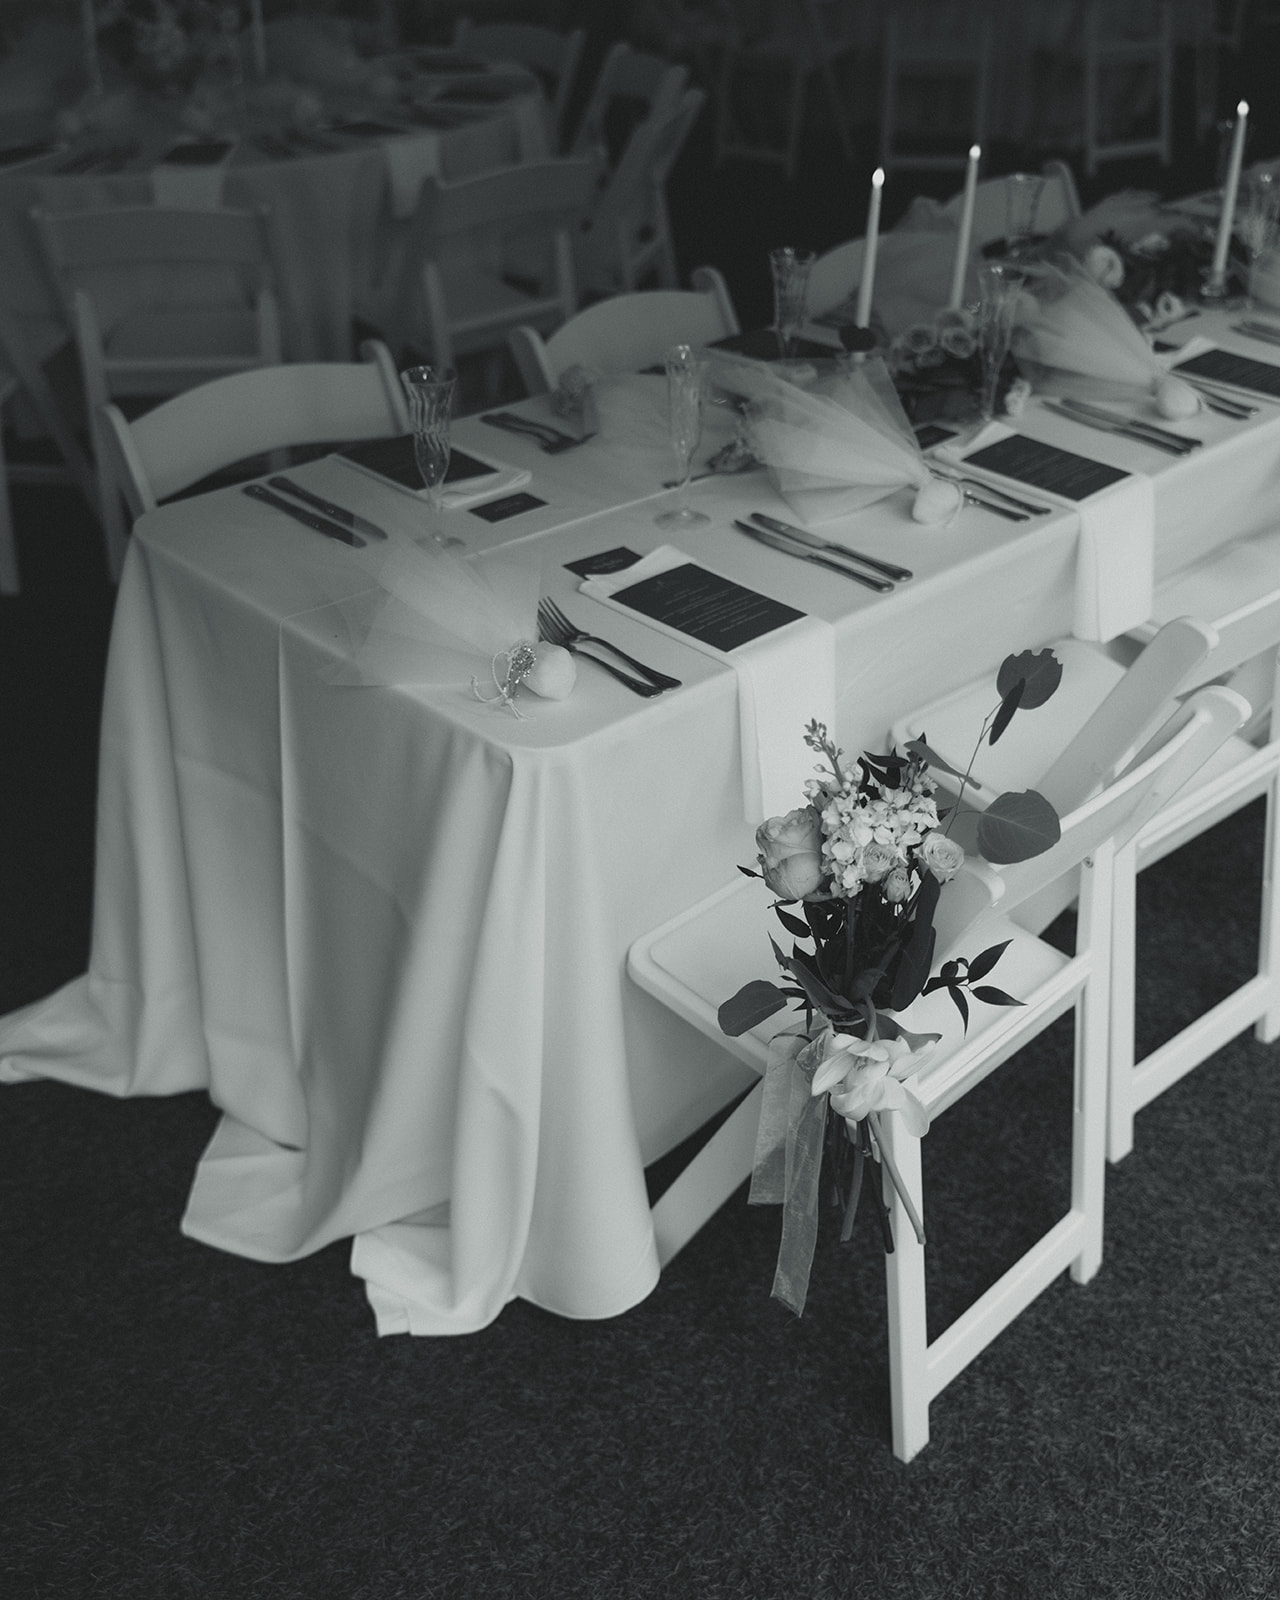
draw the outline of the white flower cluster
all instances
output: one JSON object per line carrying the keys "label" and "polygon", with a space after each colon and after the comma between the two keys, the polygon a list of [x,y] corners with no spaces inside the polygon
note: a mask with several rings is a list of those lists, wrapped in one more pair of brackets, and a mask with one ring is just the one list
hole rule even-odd
{"label": "white flower cluster", "polygon": [[805,785],[807,797],[822,817],[822,857],[835,891],[849,897],[859,892],[864,884],[881,884],[885,900],[899,904],[910,897],[923,870],[935,870],[929,857],[946,845],[946,877],[953,875],[964,855],[950,866],[950,853],[960,849],[937,831],[939,821],[934,796],[935,786],[920,764],[913,763],[906,769],[904,786],[894,790],[867,775],[861,763],[855,763],[838,786],[833,780],[811,779]]}

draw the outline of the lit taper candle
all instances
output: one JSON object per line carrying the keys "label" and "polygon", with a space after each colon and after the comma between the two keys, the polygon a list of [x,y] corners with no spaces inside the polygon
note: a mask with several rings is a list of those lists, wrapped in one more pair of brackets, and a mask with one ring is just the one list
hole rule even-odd
{"label": "lit taper candle", "polygon": [[959,309],[962,305],[964,285],[972,239],[978,169],[981,157],[981,148],[977,143],[969,148],[963,193],[956,252],[948,304],[951,309]]}
{"label": "lit taper candle", "polygon": [[869,326],[873,292],[881,206],[881,199],[885,176],[883,168],[877,168],[872,175],[870,196],[865,235],[863,265],[856,310],[856,325],[865,328]]}
{"label": "lit taper candle", "polygon": [[1238,105],[1223,195],[1221,214],[1212,262],[1209,288],[1211,293],[1221,293],[1225,280],[1226,267],[1242,168],[1249,107],[1243,99]]}

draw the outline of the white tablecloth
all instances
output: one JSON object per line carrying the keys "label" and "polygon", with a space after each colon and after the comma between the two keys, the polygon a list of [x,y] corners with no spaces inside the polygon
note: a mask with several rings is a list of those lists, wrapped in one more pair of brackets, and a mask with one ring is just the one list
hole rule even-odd
{"label": "white tablecloth", "polygon": [[[623,959],[634,937],[728,880],[754,853],[742,806],[735,675],[727,666],[580,596],[566,562],[622,544],[641,554],[664,540],[637,480],[666,471],[658,434],[612,432],[557,458],[469,421],[457,429],[461,444],[531,468],[545,506],[495,527],[462,510],[450,519],[477,552],[517,538],[541,558],[543,591],[686,684],[661,700],[640,700],[586,663],[567,702],[530,702],[524,720],[474,702],[468,689],[337,688],[321,674],[348,647],[349,602],[372,588],[372,556],[320,539],[231,489],[163,508],[139,522],[119,592],[104,701],[94,935],[88,974],[0,1024],[0,1079],[47,1076],[123,1095],[206,1088],[224,1118],[197,1172],[183,1228],[197,1238],[253,1258],[284,1262],[348,1235],[382,1332],[460,1333],[487,1325],[515,1295],[570,1317],[621,1313],[651,1290],[658,1272],[642,1168],[746,1084],[743,1070],[628,984]],[[1071,626],[1079,518],[1068,509],[1019,525],[971,507],[949,528],[921,528],[895,498],[832,527],[832,535],[912,568],[918,576],[886,597],[742,539],[729,520],[754,508],[785,512],[759,473],[695,486],[714,519],[687,539],[695,556],[834,625],[841,744],[878,746],[898,713]],[[1280,456],[1277,407],[1247,425],[1198,418],[1209,447],[1188,461],[1080,430],[1032,406],[1025,430],[1153,475],[1161,570],[1272,517]],[[399,530],[412,503],[330,459],[298,473],[313,488]],[[761,900],[762,972],[767,962],[765,898]]]}

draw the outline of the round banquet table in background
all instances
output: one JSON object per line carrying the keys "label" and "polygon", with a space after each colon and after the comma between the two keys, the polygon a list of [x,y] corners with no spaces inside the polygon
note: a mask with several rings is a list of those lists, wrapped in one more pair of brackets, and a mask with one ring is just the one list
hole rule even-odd
{"label": "round banquet table in background", "polygon": [[[230,207],[264,206],[268,211],[277,263],[285,358],[298,361],[350,359],[353,308],[387,230],[404,217],[411,181],[432,173],[453,180],[494,167],[543,158],[547,152],[544,96],[534,78],[506,67],[500,75],[516,89],[507,98],[456,104],[450,115],[460,120],[448,127],[408,127],[404,132],[269,134],[257,145],[250,136],[239,142],[225,171],[221,200]],[[155,196],[152,169],[175,135],[172,121],[158,120],[140,135],[138,151],[120,171],[59,172],[78,152],[75,146],[0,172],[0,304],[20,321],[45,322],[61,315],[29,214],[36,205],[54,211],[151,202]],[[371,108],[365,119],[370,126],[394,118]],[[108,149],[113,139],[103,133],[97,145]]]}

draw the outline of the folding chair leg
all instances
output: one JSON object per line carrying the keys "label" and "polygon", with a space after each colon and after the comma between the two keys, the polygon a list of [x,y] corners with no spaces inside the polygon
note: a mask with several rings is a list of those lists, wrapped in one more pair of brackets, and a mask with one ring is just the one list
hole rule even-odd
{"label": "folding chair leg", "polygon": [[21,592],[8,489],[7,469],[3,453],[3,440],[0,434],[0,594],[15,595]]}
{"label": "folding chair leg", "polygon": [[1261,1043],[1270,1043],[1280,1036],[1280,899],[1275,890],[1276,862],[1276,832],[1280,825],[1280,775],[1274,778],[1267,792],[1262,883],[1261,928],[1258,971],[1269,983],[1272,1000],[1255,1025],[1255,1036]]}
{"label": "folding chair leg", "polygon": [[[1109,1074],[1108,1054],[1111,1008],[1106,999],[1098,1000],[1096,983],[1083,989],[1075,1008],[1075,1059],[1073,1116],[1072,1213],[1082,1218],[1083,1230],[1079,1253],[1070,1265],[1073,1281],[1085,1285],[1098,1273],[1102,1259]],[[1100,987],[1105,998],[1112,965],[1112,934],[1117,881],[1114,847],[1107,841],[1094,852],[1094,870],[1084,876],[1077,917],[1088,920],[1088,942],[1096,972],[1104,979]]]}
{"label": "folding chair leg", "polygon": [[120,492],[110,468],[107,446],[100,436],[100,424],[94,419],[92,440],[97,467],[97,491],[99,516],[103,527],[106,563],[112,583],[118,583],[123,566],[127,545],[128,531],[125,525]]}
{"label": "folding chair leg", "polygon": [[1135,1044],[1136,948],[1136,854],[1132,845],[1117,856],[1114,907],[1111,931],[1111,956],[1112,966],[1110,1035],[1108,1047],[1107,1127],[1107,1160],[1116,1164],[1133,1149]]}
{"label": "folding chair leg", "polygon": [[[895,1248],[885,1255],[893,1451],[899,1459],[908,1463],[929,1441],[929,1384],[924,1251],[893,1185],[883,1178],[889,1208]],[[920,1140],[906,1134],[893,1114],[880,1118],[880,1129],[891,1159],[923,1219]]]}
{"label": "folding chair leg", "polygon": [[789,128],[785,162],[786,176],[789,182],[794,176],[804,118],[806,74],[803,68],[797,65],[793,72]]}

